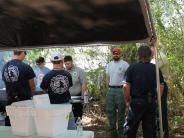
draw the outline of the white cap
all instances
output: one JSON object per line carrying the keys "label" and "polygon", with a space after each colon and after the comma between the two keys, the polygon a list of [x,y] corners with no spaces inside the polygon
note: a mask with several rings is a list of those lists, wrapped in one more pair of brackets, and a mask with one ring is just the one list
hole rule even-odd
{"label": "white cap", "polygon": [[51,55],[51,61],[58,61],[63,60],[63,56],[60,52],[56,51],[54,52],[52,52]]}

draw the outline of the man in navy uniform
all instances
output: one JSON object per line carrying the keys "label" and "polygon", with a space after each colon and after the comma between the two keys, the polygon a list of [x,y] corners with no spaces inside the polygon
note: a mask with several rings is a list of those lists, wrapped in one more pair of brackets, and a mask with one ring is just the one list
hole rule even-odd
{"label": "man in navy uniform", "polygon": [[[12,103],[13,102],[32,99],[31,98],[33,94],[34,96],[35,89],[35,85],[34,80],[35,74],[32,68],[27,64],[23,62],[22,62],[25,58],[27,53],[26,52],[25,50],[14,50],[14,59],[11,60],[4,65],[2,72],[2,76],[4,83],[5,81],[6,90],[8,98],[8,105]],[[9,126],[10,124],[9,118],[8,115],[5,119],[5,125]]]}
{"label": "man in navy uniform", "polygon": [[63,57],[61,53],[56,51],[51,53],[51,61],[53,64],[53,69],[44,76],[40,86],[44,91],[44,92],[48,93],[50,100],[51,104],[59,104],[69,102],[69,101],[71,98],[71,96],[69,92],[69,88],[73,85],[72,81],[72,77],[69,72],[65,71],[63,67]]}
{"label": "man in navy uniform", "polygon": [[[53,104],[55,104],[68,103],[71,98],[71,96],[69,92],[69,88],[73,85],[72,81],[72,77],[69,72],[65,71],[63,67],[63,55],[59,52],[56,51],[51,53],[51,61],[53,65],[53,69],[45,75],[42,81],[40,86],[43,90],[44,92],[48,93],[50,99],[50,103]],[[75,129],[75,121],[73,116],[73,112],[71,112],[69,118],[68,129]]]}
{"label": "man in navy uniform", "polygon": [[[136,135],[139,124],[142,121],[143,134],[144,138],[155,138],[156,136],[155,117],[156,119],[156,90],[157,86],[156,81],[156,67],[154,64],[150,63],[152,53],[150,48],[147,46],[141,46],[138,50],[138,52],[139,62],[131,65],[130,66],[127,70],[125,77],[124,91],[124,95],[127,108],[128,108],[128,112],[124,126],[124,137],[127,138],[136,138]],[[161,96],[162,94],[164,86],[164,81],[161,71],[159,77],[160,81],[160,85],[157,87],[160,87],[161,92]]]}

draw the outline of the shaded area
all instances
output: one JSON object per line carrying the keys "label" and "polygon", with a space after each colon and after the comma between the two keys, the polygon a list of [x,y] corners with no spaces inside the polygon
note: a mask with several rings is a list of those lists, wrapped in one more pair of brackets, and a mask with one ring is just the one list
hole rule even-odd
{"label": "shaded area", "polygon": [[[104,101],[100,100],[100,101],[93,102],[91,103],[86,107],[84,109],[83,123],[85,131],[86,130],[90,130],[95,132],[95,138],[107,138],[108,134],[108,128],[107,126],[108,122],[105,113],[105,108]],[[174,111],[169,112],[169,124],[170,128],[169,129],[170,137],[173,138],[183,138],[184,136],[184,123],[183,121],[174,121],[174,120],[174,117],[181,114],[181,113],[177,112],[179,113],[172,114],[176,111],[172,110]],[[143,138],[142,133],[142,131],[141,126],[138,131],[137,136],[139,138]],[[180,111],[184,111],[183,108],[184,110],[184,106],[180,107]],[[173,120],[174,122],[174,125],[173,124]]]}
{"label": "shaded area", "polygon": [[[142,7],[144,10],[141,9],[141,5],[139,0],[71,0],[0,0],[0,47],[19,47],[23,46],[30,47],[37,47],[41,45],[70,44],[74,44],[102,42],[121,42],[142,40],[150,37],[145,22],[144,13],[145,7]],[[144,6],[146,5],[144,2]]]}

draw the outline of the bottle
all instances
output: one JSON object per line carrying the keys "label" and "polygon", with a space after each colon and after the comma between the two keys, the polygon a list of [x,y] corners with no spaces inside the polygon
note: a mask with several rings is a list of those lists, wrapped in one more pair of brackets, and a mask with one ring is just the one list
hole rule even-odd
{"label": "bottle", "polygon": [[83,134],[83,129],[82,122],[80,117],[79,116],[76,122],[77,134],[77,136],[82,136]]}
{"label": "bottle", "polygon": [[84,93],[84,103],[89,103],[88,97],[89,99],[88,94],[86,90]]}

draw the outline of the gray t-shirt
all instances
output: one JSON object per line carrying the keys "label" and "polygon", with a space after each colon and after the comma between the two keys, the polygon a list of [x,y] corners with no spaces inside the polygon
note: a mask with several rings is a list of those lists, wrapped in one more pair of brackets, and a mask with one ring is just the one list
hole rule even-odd
{"label": "gray t-shirt", "polygon": [[109,83],[110,86],[119,86],[123,85],[123,81],[124,75],[126,71],[129,66],[129,64],[123,60],[121,60],[118,62],[111,61],[107,66],[106,69],[106,73],[109,77],[110,78]]}
{"label": "gray t-shirt", "polygon": [[67,69],[68,73],[69,71],[72,77],[73,86],[71,87],[70,87],[69,91],[71,95],[72,96],[76,96],[81,94],[81,88],[82,84],[85,84],[87,82],[86,77],[86,75],[83,69],[80,68],[75,66],[72,70],[68,70]]}

